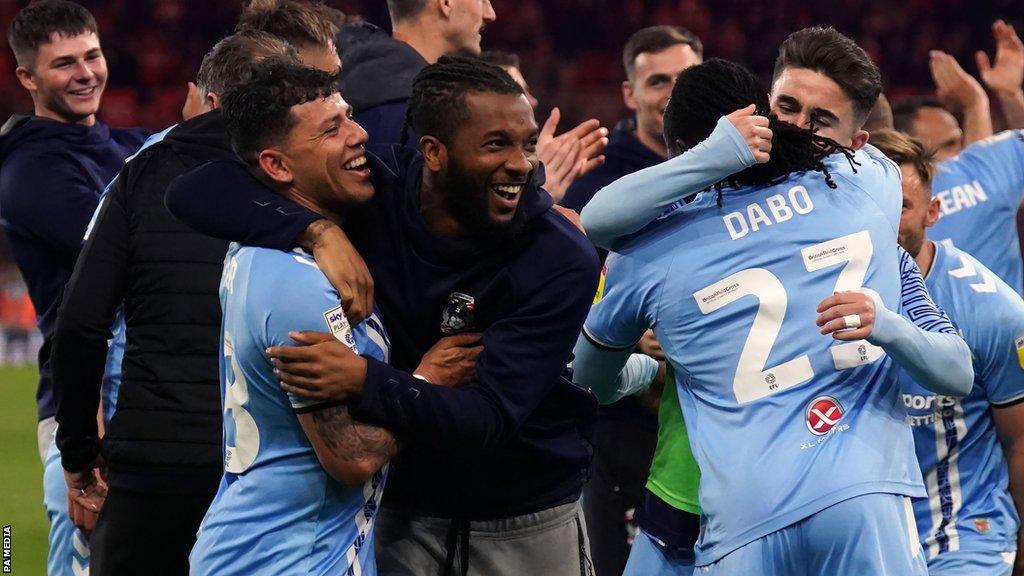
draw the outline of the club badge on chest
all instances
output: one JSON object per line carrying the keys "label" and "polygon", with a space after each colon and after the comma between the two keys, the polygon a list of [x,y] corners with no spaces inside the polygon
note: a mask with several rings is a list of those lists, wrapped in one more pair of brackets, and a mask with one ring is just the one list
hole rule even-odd
{"label": "club badge on chest", "polygon": [[443,334],[448,335],[475,330],[475,301],[473,297],[462,293],[452,292],[449,297],[442,311],[440,329]]}

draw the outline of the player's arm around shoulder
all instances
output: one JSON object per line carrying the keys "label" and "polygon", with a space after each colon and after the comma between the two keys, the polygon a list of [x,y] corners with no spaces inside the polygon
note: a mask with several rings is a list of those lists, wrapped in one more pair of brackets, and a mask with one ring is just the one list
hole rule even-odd
{"label": "player's arm around shoulder", "polygon": [[[345,316],[338,296],[311,258],[294,252],[288,253],[260,249],[260,258],[254,260],[253,267],[263,267],[259,274],[268,281],[257,289],[260,293],[255,299],[250,292],[247,307],[263,308],[267,314],[265,346],[295,345],[290,333],[301,332],[320,332],[324,338],[335,338],[356,350],[352,330]],[[359,485],[371,478],[397,451],[398,445],[393,435],[385,429],[356,421],[351,417],[347,406],[336,402],[312,402],[290,394],[288,399],[304,432],[325,471],[341,484]]]}

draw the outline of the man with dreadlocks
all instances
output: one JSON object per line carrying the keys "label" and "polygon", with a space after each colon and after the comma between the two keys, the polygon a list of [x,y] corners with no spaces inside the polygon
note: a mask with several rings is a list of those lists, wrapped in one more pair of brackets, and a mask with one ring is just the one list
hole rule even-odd
{"label": "man with dreadlocks", "polygon": [[[895,360],[911,369],[921,369],[924,351],[948,350],[934,385],[958,396],[968,391],[972,376],[963,343],[954,333],[926,333],[911,327],[881,303],[899,303],[901,274],[896,239],[901,204],[898,169],[873,149],[855,152],[815,133],[771,118],[772,159],[720,180],[715,188],[613,247],[603,294],[589,316],[575,354],[576,381],[593,387],[602,399],[613,399],[622,383],[615,378],[643,331],[653,326],[668,358],[668,388],[674,388],[689,430],[689,445],[701,473],[699,504],[705,520],[695,548],[697,565],[710,574],[874,573],[927,574],[919,547],[906,531],[912,528],[908,497],[924,493],[896,387]],[[675,156],[713,133],[732,127],[722,114],[751,102],[765,115],[769,104],[754,75],[736,64],[714,60],[682,73],[665,114],[666,141]],[[680,191],[693,188],[687,155],[629,177]],[[830,302],[862,289],[875,295],[871,310]],[[886,440],[885,449],[865,449],[866,441]],[[725,152],[742,153],[735,137]],[[817,310],[801,303],[822,301]],[[814,323],[821,327],[820,335],[808,329]]]}
{"label": "man with dreadlocks", "polygon": [[[447,57],[423,69],[413,84],[409,118],[420,138],[418,152],[398,145],[366,152],[376,196],[346,219],[345,230],[365,259],[376,281],[378,301],[392,340],[391,366],[356,355],[329,335],[295,334],[301,346],[270,349],[285,390],[318,402],[346,402],[352,417],[392,431],[404,447],[394,460],[377,529],[380,574],[572,575],[592,573],[579,499],[590,461],[590,427],[597,411],[593,396],[566,378],[565,367],[594,294],[599,270],[593,248],[572,224],[553,211],[551,198],[535,184],[538,127],[523,91],[506,72],[479,59]],[[300,244],[311,248],[319,263],[336,257],[333,233],[327,232],[320,216],[272,193],[236,163],[211,163],[180,179],[168,192],[167,202],[174,213],[199,230],[249,244],[286,250]],[[458,335],[471,348],[478,343],[482,332],[483,349],[469,384],[455,390],[433,385],[412,375],[421,357],[445,335]]]}

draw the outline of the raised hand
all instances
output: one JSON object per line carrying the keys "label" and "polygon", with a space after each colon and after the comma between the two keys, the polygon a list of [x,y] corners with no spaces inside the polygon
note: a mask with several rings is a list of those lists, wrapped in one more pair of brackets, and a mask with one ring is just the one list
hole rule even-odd
{"label": "raised hand", "polygon": [[978,51],[975,56],[982,80],[989,88],[998,93],[1012,93],[1021,90],[1024,82],[1024,44],[1017,35],[1012,25],[1008,24],[1002,20],[998,20],[992,25],[993,35],[996,41],[995,64],[991,63],[987,54],[983,51]]}
{"label": "raised hand", "polygon": [[608,142],[608,130],[600,125],[599,120],[591,119],[583,122],[572,129],[558,136],[554,136],[560,119],[560,109],[554,108],[540,131],[537,144],[538,159],[545,164],[546,178],[545,189],[558,203],[576,178],[591,171],[604,163],[604,157],[601,153]]}
{"label": "raised hand", "polygon": [[725,117],[730,121],[745,140],[757,163],[766,163],[770,158],[773,134],[769,127],[769,121],[767,117],[756,115],[756,105],[752,104],[746,107],[735,111]]}

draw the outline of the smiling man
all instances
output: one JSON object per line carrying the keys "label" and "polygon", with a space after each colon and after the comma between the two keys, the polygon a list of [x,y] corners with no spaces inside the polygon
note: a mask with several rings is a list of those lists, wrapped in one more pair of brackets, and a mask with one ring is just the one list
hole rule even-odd
{"label": "smiling man", "polygon": [[[391,366],[356,355],[339,343],[323,342],[301,348],[271,349],[289,389],[322,400],[348,401],[353,417],[390,430],[405,446],[391,466],[388,491],[378,522],[378,568],[381,574],[583,574],[590,569],[585,527],[579,501],[591,454],[589,429],[597,408],[594,398],[565,377],[565,367],[596,288],[597,264],[592,247],[572,224],[551,210],[552,200],[535,185],[537,124],[523,90],[501,69],[477,59],[449,57],[425,68],[414,81],[409,118],[420,135],[420,153],[395,145],[366,153],[376,196],[346,220],[346,230],[370,268],[392,344]],[[210,164],[179,179],[167,193],[170,210],[197,229],[260,246],[288,249],[301,242],[312,247],[319,263],[338,255],[330,231],[335,225],[271,192],[234,164]],[[482,332],[483,348],[470,383],[459,389],[439,388],[412,376],[420,357],[445,335]]]}
{"label": "smiling man", "polygon": [[94,18],[83,6],[64,0],[43,0],[21,10],[10,25],[8,38],[17,62],[16,75],[33,100],[34,115],[13,115],[0,130],[0,222],[8,235],[17,264],[26,281],[44,343],[39,355],[40,380],[37,393],[39,450],[44,462],[44,502],[51,522],[49,574],[69,574],[88,566],[88,546],[72,525],[67,512],[67,495],[59,454],[52,440],[56,426],[50,362],[51,343],[61,292],[71,274],[88,224],[104,187],[119,171],[126,157],[135,152],[147,135],[139,130],[114,130],[96,119],[108,73]]}

